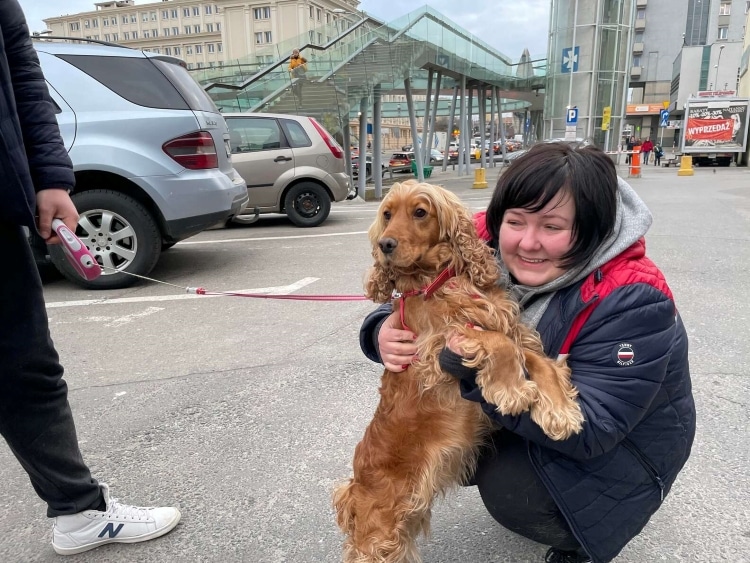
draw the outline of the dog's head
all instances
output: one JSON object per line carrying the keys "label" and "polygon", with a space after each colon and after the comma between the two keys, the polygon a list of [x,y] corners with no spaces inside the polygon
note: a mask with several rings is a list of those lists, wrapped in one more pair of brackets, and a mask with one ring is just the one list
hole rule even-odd
{"label": "dog's head", "polygon": [[397,279],[407,276],[422,279],[432,278],[446,267],[452,267],[457,275],[468,275],[474,285],[480,288],[485,288],[494,284],[498,275],[497,265],[490,249],[477,235],[470,213],[453,193],[438,186],[411,180],[394,184],[380,205],[376,218],[369,230],[374,265],[365,286],[366,294],[377,303],[389,301]]}

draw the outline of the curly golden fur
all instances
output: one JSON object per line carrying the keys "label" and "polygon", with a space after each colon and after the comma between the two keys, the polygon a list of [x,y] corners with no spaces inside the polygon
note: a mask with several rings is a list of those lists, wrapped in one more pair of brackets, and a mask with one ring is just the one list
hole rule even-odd
{"label": "curly golden fur", "polygon": [[[515,415],[528,410],[533,420],[553,439],[563,439],[580,430],[583,420],[567,367],[546,357],[537,334],[521,325],[519,308],[498,285],[499,269],[490,248],[476,235],[471,214],[454,194],[439,187],[411,180],[393,186],[381,204],[377,217],[369,231],[374,263],[366,283],[366,294],[377,303],[390,301],[394,292],[402,294],[425,288],[447,267],[456,273],[428,299],[420,295],[394,298],[394,310],[398,310],[399,299],[405,299],[404,323],[417,335],[417,358],[404,373],[383,373],[379,405],[353,456],[354,477],[333,492],[338,524],[345,534],[344,559],[346,563],[421,562],[416,540],[420,533],[428,534],[433,499],[474,474],[478,450],[491,429],[491,423],[478,404],[461,398],[457,380],[441,370],[438,357],[452,331],[464,336],[465,363],[478,369],[477,381],[486,400],[504,414]],[[467,325],[482,326],[481,332]]]}

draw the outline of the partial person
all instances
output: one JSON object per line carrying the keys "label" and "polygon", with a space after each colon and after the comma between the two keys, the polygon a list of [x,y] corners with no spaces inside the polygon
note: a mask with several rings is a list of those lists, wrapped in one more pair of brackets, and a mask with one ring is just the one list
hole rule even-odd
{"label": "partial person", "polygon": [[[514,161],[498,181],[486,213],[476,215],[477,229],[497,252],[505,286],[522,309],[522,321],[538,331],[549,357],[566,358],[585,420],[582,432],[560,442],[549,439],[527,414],[504,416],[482,398],[473,370],[464,366],[460,339],[446,334],[447,346],[441,356],[441,367],[458,378],[463,398],[478,402],[498,426],[480,460],[473,480],[489,513],[505,528],[549,547],[544,560],[550,563],[605,563],[612,560],[642,529],[663,503],[689,456],[694,437],[696,416],[689,371],[687,333],[664,275],[646,255],[645,237],[653,218],[633,189],[618,177],[613,163],[605,153],[593,147],[574,148],[562,143],[539,144]],[[413,361],[415,336],[400,325],[399,316],[385,304],[365,318],[359,340],[366,357],[400,373]]]}
{"label": "partial person", "polygon": [[51,228],[52,218],[59,218],[73,231],[79,217],[69,194],[75,183],[72,165],[61,138],[52,101],[18,0],[6,0],[0,4],[0,72],[2,76],[0,111],[3,141],[0,145],[0,241],[5,253],[4,275],[0,279],[0,432],[29,477],[34,490],[47,505],[47,516],[54,519],[52,545],[57,554],[72,555],[112,542],[140,542],[164,535],[175,527],[181,518],[177,508],[143,508],[122,504],[110,496],[108,486],[94,479],[82,458],[61,365],[50,336],[41,281],[23,227],[35,230],[50,244],[59,243]]}
{"label": "partial person", "polygon": [[288,68],[292,82],[292,90],[298,104],[302,102],[302,89],[303,83],[306,77],[307,69],[307,59],[301,55],[298,49],[293,49]]}

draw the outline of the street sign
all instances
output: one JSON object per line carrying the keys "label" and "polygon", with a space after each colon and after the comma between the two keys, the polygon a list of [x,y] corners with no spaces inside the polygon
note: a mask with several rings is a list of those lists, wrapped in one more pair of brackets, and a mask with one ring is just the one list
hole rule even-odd
{"label": "street sign", "polygon": [[668,109],[670,104],[670,101],[668,100],[666,100],[662,102],[662,104],[664,109]]}
{"label": "street sign", "polygon": [[566,125],[576,125],[578,117],[578,110],[577,106],[572,108],[568,108],[566,114]]}
{"label": "street sign", "polygon": [[566,73],[577,72],[579,64],[580,46],[575,46],[570,48],[566,48],[562,50],[562,59],[561,72]]}
{"label": "street sign", "polygon": [[608,106],[603,108],[602,121],[602,125],[601,129],[606,132],[609,128],[611,117],[611,108],[612,107]]}
{"label": "street sign", "polygon": [[659,127],[667,127],[670,114],[668,110],[665,109],[660,112],[660,123]]}

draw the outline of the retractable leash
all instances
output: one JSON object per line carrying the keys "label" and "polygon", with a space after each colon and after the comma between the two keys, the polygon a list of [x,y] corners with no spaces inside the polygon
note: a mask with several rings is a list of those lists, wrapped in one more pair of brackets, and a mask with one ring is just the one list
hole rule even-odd
{"label": "retractable leash", "polygon": [[211,296],[227,296],[283,300],[330,301],[364,301],[369,299],[363,295],[277,295],[254,293],[209,291],[202,287],[182,286],[141,275],[123,271],[111,267],[98,264],[93,256],[85,245],[61,220],[55,219],[51,225],[61,240],[63,251],[69,262],[79,275],[88,281],[92,281],[100,276],[103,270],[108,270],[145,280],[177,288],[182,290],[189,294]]}

